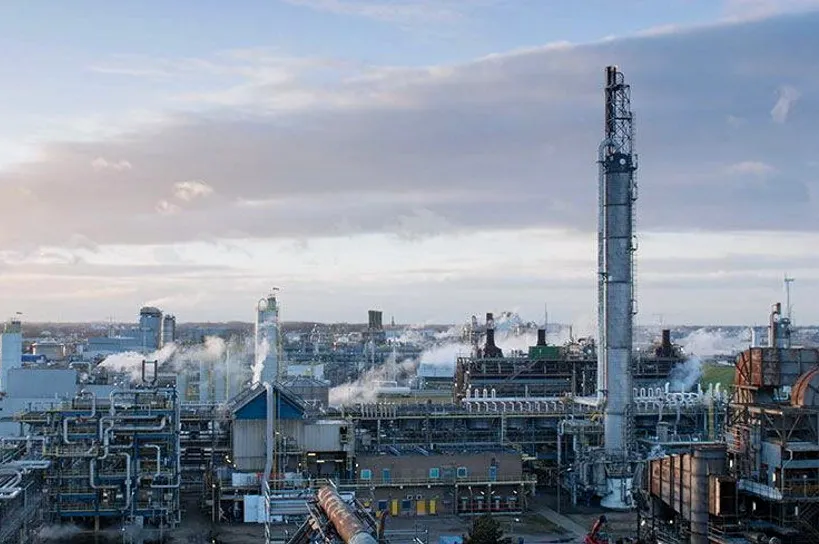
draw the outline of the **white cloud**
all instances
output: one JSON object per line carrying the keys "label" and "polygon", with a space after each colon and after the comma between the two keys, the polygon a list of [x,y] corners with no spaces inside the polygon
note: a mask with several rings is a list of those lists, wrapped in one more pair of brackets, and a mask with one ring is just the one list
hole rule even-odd
{"label": "white cloud", "polygon": [[[633,87],[633,103],[637,116],[637,150],[640,154],[640,230],[819,229],[813,201],[817,182],[806,161],[815,155],[810,143],[817,95],[807,90],[819,88],[819,61],[809,51],[819,48],[816,13],[749,23],[718,26],[688,32],[583,45],[555,44],[484,57],[467,63],[425,67],[364,67],[325,59],[289,60],[269,49],[225,52],[200,62],[181,60],[192,72],[215,76],[213,92],[242,87],[240,105],[172,117],[163,123],[91,142],[52,144],[41,149],[40,160],[0,174],[0,214],[26,221],[27,229],[0,231],[0,242],[11,249],[21,244],[61,244],[69,233],[80,232],[101,244],[179,242],[205,238],[277,237],[302,239],[367,232],[400,232],[423,209],[434,228],[453,231],[542,226],[567,227],[591,231],[595,228],[596,172],[593,155],[601,135],[602,71],[615,58]],[[770,90],[786,81],[803,92],[804,116],[792,116],[777,132],[769,129]],[[115,164],[124,156],[135,166],[124,180],[108,166],[87,177],[87,166],[98,159]],[[284,84],[285,96],[310,98],[274,104],[270,100]],[[162,202],[157,210],[167,216],[162,222],[144,220]],[[736,173],[764,172],[751,183]],[[329,80],[313,77],[326,67],[334,74]],[[24,188],[37,197],[33,203],[14,188]],[[698,57],[702,49],[710,52],[707,64]],[[741,131],[725,119],[742,119]],[[280,67],[292,75],[281,79],[276,73]],[[743,49],[732,46],[741,36]],[[49,228],[56,221],[65,228]]]}
{"label": "white cloud", "polygon": [[288,3],[320,11],[324,11],[344,15],[350,15],[394,23],[415,23],[422,22],[429,23],[450,22],[457,21],[473,10],[499,3],[503,0],[470,0],[466,2],[462,0],[284,0]]}
{"label": "white cloud", "polygon": [[771,116],[775,123],[785,123],[787,119],[791,109],[796,101],[801,97],[801,93],[795,88],[786,84],[779,88],[777,101],[771,111]]}
{"label": "white cloud", "polygon": [[204,181],[194,180],[190,181],[179,182],[174,184],[174,194],[176,198],[185,201],[191,201],[195,199],[209,196],[214,192],[213,188]]}
{"label": "white cloud", "polygon": [[727,173],[731,174],[746,175],[753,175],[762,176],[776,172],[776,169],[771,165],[761,161],[743,161],[731,165],[726,168]]}
{"label": "white cloud", "polygon": [[173,215],[179,212],[180,208],[178,205],[171,203],[166,200],[161,200],[156,204],[155,208],[157,212],[162,215]]}
{"label": "white cloud", "polygon": [[[595,242],[593,233],[578,233],[556,230],[529,229],[520,231],[489,231],[397,241],[390,234],[313,239],[308,247],[296,248],[288,241],[251,240],[232,243],[236,250],[215,244],[196,243],[172,246],[179,258],[156,261],[170,246],[105,246],[78,263],[52,254],[49,248],[22,261],[0,267],[0,299],[34,319],[38,312],[58,312],[67,319],[102,318],[112,312],[131,318],[146,299],[161,299],[181,320],[251,318],[253,301],[268,289],[272,278],[283,287],[282,297],[288,319],[348,320],[374,303],[402,321],[454,320],[489,309],[519,306],[524,315],[539,319],[545,299],[556,321],[570,322],[581,313],[594,314]],[[727,233],[645,234],[638,252],[638,288],[641,316],[663,313],[674,322],[743,323],[764,321],[770,302],[780,297],[783,269],[798,278],[798,300],[811,300],[819,291],[819,259],[803,250],[819,244],[817,233],[786,236],[776,233],[734,232]],[[59,295],[63,292],[109,293],[103,304],[95,303],[100,315],[88,314],[90,307]],[[819,319],[819,314],[806,305],[800,319]]]}
{"label": "white cloud", "polygon": [[728,15],[740,20],[769,17],[778,14],[808,11],[819,8],[819,0],[725,0],[725,10]]}
{"label": "white cloud", "polygon": [[96,157],[91,163],[92,168],[97,171],[109,169],[116,171],[122,171],[131,170],[132,166],[130,162],[126,160],[110,161],[102,157]]}
{"label": "white cloud", "polygon": [[[424,67],[369,67],[328,60],[283,61],[277,52],[253,50],[178,61],[187,71],[173,83],[175,96],[208,97],[220,107],[204,110],[204,102],[150,127],[43,146],[36,161],[0,172],[0,217],[26,228],[0,230],[0,245],[9,252],[0,267],[0,300],[39,306],[57,290],[123,292],[108,303],[125,312],[149,298],[173,297],[178,305],[193,293],[206,293],[202,304],[183,309],[205,318],[244,317],[272,278],[288,287],[295,316],[320,307],[318,318],[347,318],[350,308],[382,303],[417,318],[479,312],[475,301],[496,308],[515,301],[553,300],[564,314],[594,314],[594,237],[597,205],[595,152],[600,137],[603,67],[616,60],[632,85],[640,156],[638,215],[641,311],[677,305],[690,321],[712,310],[726,319],[764,311],[779,287],[783,268],[805,280],[799,288],[819,297],[809,278],[819,276],[819,266],[808,253],[818,228],[813,140],[819,85],[817,14],[789,17],[586,45],[561,44],[492,55],[467,63]],[[771,93],[785,81],[800,91],[798,115],[793,115],[793,93],[780,126],[771,131]],[[54,311],[79,312],[74,299]],[[115,169],[125,156],[134,168]]]}

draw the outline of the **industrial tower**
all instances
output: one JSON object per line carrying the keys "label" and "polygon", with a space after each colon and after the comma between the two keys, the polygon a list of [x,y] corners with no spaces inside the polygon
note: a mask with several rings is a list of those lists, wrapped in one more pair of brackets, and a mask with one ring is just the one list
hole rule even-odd
{"label": "industrial tower", "polygon": [[630,101],[630,87],[617,67],[609,66],[606,70],[604,138],[599,148],[599,219],[598,242],[598,325],[599,329],[598,388],[601,399],[605,404],[604,434],[606,455],[612,459],[626,459],[630,448],[631,429],[632,379],[631,369],[633,316],[636,308],[634,293],[634,202],[637,198],[634,174],[638,164],[633,150],[633,117]]}
{"label": "industrial tower", "polygon": [[253,383],[275,383],[281,378],[280,366],[281,344],[279,318],[279,307],[276,295],[279,289],[274,288],[267,297],[260,300],[257,305],[255,329],[255,358]]}

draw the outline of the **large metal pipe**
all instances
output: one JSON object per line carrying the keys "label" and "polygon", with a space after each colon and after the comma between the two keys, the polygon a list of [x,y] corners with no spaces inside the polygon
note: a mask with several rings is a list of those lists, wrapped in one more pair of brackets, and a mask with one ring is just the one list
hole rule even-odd
{"label": "large metal pipe", "polygon": [[723,474],[725,467],[725,446],[720,447],[696,449],[693,453],[691,463],[692,479],[690,483],[691,495],[691,531],[690,540],[691,544],[706,544],[710,542],[708,535],[709,503],[709,475],[714,474]]}
{"label": "large metal pipe", "polygon": [[[112,430],[118,431],[137,432],[141,431],[150,432],[155,431],[159,431],[164,429],[167,423],[167,417],[162,415],[160,423],[156,426],[115,426]],[[150,416],[150,419],[156,419],[156,416]]]}
{"label": "large metal pipe", "polygon": [[377,544],[377,540],[372,536],[354,514],[352,510],[332,487],[328,486],[324,486],[317,493],[318,504],[325,513],[339,535],[346,544]]}
{"label": "large metal pipe", "polygon": [[273,467],[274,435],[275,401],[275,396],[273,386],[268,382],[263,383],[266,393],[267,415],[265,424],[265,449],[266,453],[263,477],[260,483],[262,487],[262,495],[264,495],[264,487],[270,478]]}

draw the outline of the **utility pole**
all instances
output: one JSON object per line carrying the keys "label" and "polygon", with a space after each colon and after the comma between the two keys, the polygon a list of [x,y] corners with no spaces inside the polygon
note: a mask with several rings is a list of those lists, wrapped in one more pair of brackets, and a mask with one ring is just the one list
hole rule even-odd
{"label": "utility pole", "polygon": [[790,295],[791,285],[795,280],[794,278],[790,277],[786,273],[784,277],[784,282],[786,294],[786,307],[787,317],[790,322],[792,319],[792,309],[790,299]]}

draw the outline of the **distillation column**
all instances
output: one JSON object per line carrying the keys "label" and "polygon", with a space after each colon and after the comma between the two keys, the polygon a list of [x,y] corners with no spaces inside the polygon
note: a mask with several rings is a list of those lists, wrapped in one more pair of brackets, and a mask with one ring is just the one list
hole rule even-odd
{"label": "distillation column", "polygon": [[631,367],[633,315],[635,306],[633,288],[633,203],[636,198],[634,175],[637,160],[633,152],[633,122],[630,101],[630,88],[616,67],[606,67],[605,110],[605,137],[599,149],[600,184],[599,243],[599,269],[600,337],[598,371],[598,381],[605,399],[604,424],[605,450],[610,458],[625,459],[628,452],[632,426],[629,420],[633,393]]}

